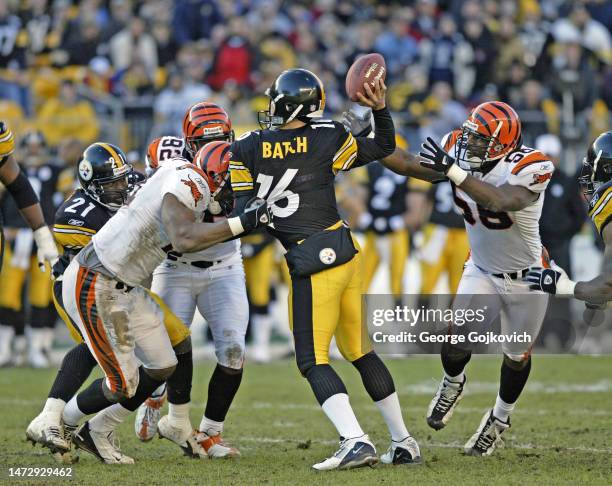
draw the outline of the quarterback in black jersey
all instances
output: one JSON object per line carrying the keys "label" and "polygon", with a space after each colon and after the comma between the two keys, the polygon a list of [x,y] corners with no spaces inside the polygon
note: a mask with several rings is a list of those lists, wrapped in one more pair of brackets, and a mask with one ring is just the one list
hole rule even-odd
{"label": "quarterback in black jersey", "polygon": [[333,335],[342,354],[360,373],[366,389],[383,414],[392,435],[392,445],[382,458],[383,462],[417,462],[421,459],[418,446],[405,427],[391,375],[373,350],[361,314],[362,260],[360,249],[338,212],[334,189],[335,174],[385,157],[395,149],[395,132],[392,119],[385,105],[385,88],[383,80],[377,79],[373,88],[364,84],[366,96],[360,95],[360,103],[372,108],[376,127],[374,138],[356,138],[340,123],[322,118],[325,100],[324,87],[317,76],[305,69],[291,69],[280,74],[265,94],[270,98],[268,111],[260,113],[261,130],[247,133],[232,144],[231,178],[238,212],[253,195],[265,199],[272,208],[274,220],[266,229],[284,245],[291,278],[289,308],[298,368],[309,383],[323,410],[336,427],[341,437],[341,446],[334,456],[312,467],[318,470],[345,469],[378,463],[375,448],[360,426],[351,408],[345,386],[329,363],[329,346]]}

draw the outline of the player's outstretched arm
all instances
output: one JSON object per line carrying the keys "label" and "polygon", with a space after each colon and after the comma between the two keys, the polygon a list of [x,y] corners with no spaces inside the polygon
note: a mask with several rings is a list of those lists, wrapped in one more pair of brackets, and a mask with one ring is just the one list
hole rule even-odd
{"label": "player's outstretched arm", "polygon": [[446,176],[449,180],[458,186],[476,202],[485,208],[496,212],[505,211],[518,211],[525,208],[536,200],[540,195],[522,186],[509,184],[495,186],[475,178],[456,164],[455,159],[446,152],[432,139],[428,137],[426,142],[422,146],[423,151],[419,153],[422,159],[420,165]]}
{"label": "player's outstretched arm", "polygon": [[600,275],[589,281],[573,282],[563,269],[555,265],[550,268],[532,268],[524,278],[530,283],[530,289],[542,291],[563,297],[574,297],[596,306],[612,300],[612,224],[605,227],[602,235],[605,245],[603,267]]}
{"label": "player's outstretched arm", "polygon": [[33,235],[37,245],[37,255],[39,267],[44,270],[45,261],[53,266],[60,257],[52,234],[46,224],[38,198],[28,179],[11,155],[14,149],[14,139],[12,133],[4,123],[0,121],[0,181],[13,198],[24,219],[33,231]]}
{"label": "player's outstretched arm", "polygon": [[175,195],[168,193],[164,197],[162,205],[162,221],[174,249],[182,253],[199,251],[210,247],[216,244],[251,231],[261,224],[268,224],[271,220],[271,211],[266,202],[260,199],[248,205],[244,212],[237,216],[213,223],[196,222],[194,213],[179,201]]}
{"label": "player's outstretched arm", "polygon": [[380,160],[383,165],[394,172],[403,175],[413,177],[431,182],[439,182],[445,180],[444,175],[421,165],[419,156],[410,153],[400,148],[396,148],[394,152],[391,155]]}

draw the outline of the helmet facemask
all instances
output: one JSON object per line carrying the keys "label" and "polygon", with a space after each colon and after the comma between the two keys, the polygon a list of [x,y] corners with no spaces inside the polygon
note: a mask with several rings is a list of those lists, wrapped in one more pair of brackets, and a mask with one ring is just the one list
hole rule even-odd
{"label": "helmet facemask", "polygon": [[591,164],[587,157],[583,158],[581,172],[578,180],[584,195],[588,197],[592,196],[599,188],[603,184],[612,179],[612,164],[603,165],[601,160],[603,151],[599,150]]}
{"label": "helmet facemask", "polygon": [[220,127],[208,128],[204,128],[205,133],[207,131],[210,133],[199,136],[185,137],[185,147],[191,158],[193,159],[198,151],[207,144],[214,141],[223,141],[231,144],[234,140],[234,131],[230,129],[227,133],[224,128],[219,126]]}
{"label": "helmet facemask", "polygon": [[209,212],[214,215],[222,215],[227,216],[232,212],[234,204],[234,196],[231,187],[229,170],[221,173],[209,173],[208,177],[211,182],[211,186],[216,188],[211,194],[210,203],[208,209]]}
{"label": "helmet facemask", "polygon": [[124,170],[121,170],[122,173],[108,178],[92,181],[86,191],[99,203],[112,211],[116,211],[127,202],[129,191],[129,185],[128,176],[132,169],[131,167],[126,165]]}
{"label": "helmet facemask", "polygon": [[489,166],[491,162],[495,161],[505,155],[503,152],[504,146],[496,139],[502,124],[498,124],[497,128],[491,136],[486,136],[478,132],[478,126],[468,120],[463,124],[462,133],[455,145],[455,159],[467,165],[471,171],[481,171]]}

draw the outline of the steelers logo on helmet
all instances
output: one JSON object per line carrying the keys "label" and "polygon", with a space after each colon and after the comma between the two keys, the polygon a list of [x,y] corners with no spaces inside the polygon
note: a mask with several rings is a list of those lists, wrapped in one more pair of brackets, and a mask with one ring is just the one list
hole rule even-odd
{"label": "steelers logo on helmet", "polygon": [[121,149],[113,144],[102,142],[96,142],[86,148],[78,164],[78,178],[82,188],[95,200],[112,211],[118,210],[127,200],[129,185],[128,178],[132,172],[132,167],[127,162],[127,158]]}
{"label": "steelers logo on helmet", "polygon": [[336,258],[336,253],[333,249],[328,247],[323,249],[319,252],[319,257],[320,261],[326,265],[330,265],[335,262]]}
{"label": "steelers logo on helmet", "polygon": [[93,175],[93,169],[91,164],[87,159],[83,159],[79,164],[78,170],[80,175],[83,180],[87,181],[91,180],[91,179]]}

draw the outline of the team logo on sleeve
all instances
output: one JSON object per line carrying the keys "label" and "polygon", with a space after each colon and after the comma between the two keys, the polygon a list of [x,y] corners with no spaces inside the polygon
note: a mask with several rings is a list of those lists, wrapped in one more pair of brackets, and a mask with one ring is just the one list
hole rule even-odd
{"label": "team logo on sleeve", "polygon": [[325,248],[321,250],[319,254],[319,258],[321,262],[327,265],[331,265],[336,259],[336,252],[331,248]]}
{"label": "team logo on sleeve", "polygon": [[552,176],[552,172],[548,172],[544,174],[533,174],[533,180],[529,185],[531,186],[544,183],[549,180],[550,180]]}
{"label": "team logo on sleeve", "polygon": [[203,195],[195,181],[194,182],[188,174],[187,179],[181,179],[182,183],[189,187],[191,194],[194,200],[196,207],[199,202],[203,200]]}

